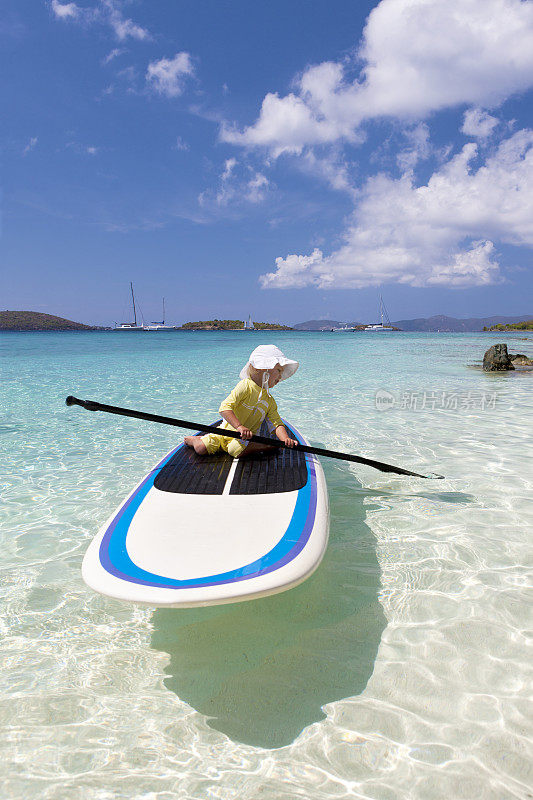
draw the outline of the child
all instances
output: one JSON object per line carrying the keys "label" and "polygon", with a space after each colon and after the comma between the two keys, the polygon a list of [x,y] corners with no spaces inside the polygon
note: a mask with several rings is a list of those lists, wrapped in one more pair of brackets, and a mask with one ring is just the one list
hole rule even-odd
{"label": "child", "polygon": [[226,399],[222,403],[219,410],[224,420],[219,429],[239,431],[242,439],[213,434],[201,436],[186,436],[183,443],[193,448],[198,455],[214,454],[220,447],[235,458],[271,449],[272,446],[247,441],[258,431],[265,417],[278,438],[288,446],[293,447],[297,442],[289,437],[278,413],[277,406],[268,389],[293,375],[300,364],[285,357],[279,348],[273,345],[263,345],[256,348],[251,354],[249,360],[240,373],[241,380]]}

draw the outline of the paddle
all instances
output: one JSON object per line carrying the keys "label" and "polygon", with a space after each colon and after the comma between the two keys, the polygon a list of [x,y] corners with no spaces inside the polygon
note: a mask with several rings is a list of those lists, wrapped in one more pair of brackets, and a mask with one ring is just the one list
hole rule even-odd
{"label": "paddle", "polygon": [[[125,408],[108,405],[89,400],[84,401],[69,395],[66,399],[66,406],[78,405],[90,411],[102,411],[168,425],[196,430],[206,433],[221,434],[220,428],[169,417],[157,415]],[[297,444],[290,449],[322,456],[364,464],[384,472],[430,479],[441,479],[445,477],[434,473],[423,475],[398,467],[362,457],[301,444]],[[277,439],[254,435],[249,441],[255,442],[272,446],[285,447],[284,443]],[[236,431],[225,429],[223,435],[241,439],[240,434]]]}

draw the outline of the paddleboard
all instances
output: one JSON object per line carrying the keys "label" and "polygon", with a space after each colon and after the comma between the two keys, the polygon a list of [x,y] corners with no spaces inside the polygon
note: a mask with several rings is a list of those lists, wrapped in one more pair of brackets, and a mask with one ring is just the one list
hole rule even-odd
{"label": "paddleboard", "polygon": [[[323,470],[316,456],[284,448],[236,460],[222,451],[210,456],[197,456],[193,449],[181,445],[170,452],[145,476],[103,526],[90,545],[83,560],[82,575],[88,586],[101,594],[125,601],[159,607],[195,607],[250,600],[287,590],[307,579],[318,566],[326,549],[329,531],[329,515],[327,489]],[[309,444],[294,427],[285,423],[290,436],[303,444]],[[260,435],[269,435],[264,425]]]}

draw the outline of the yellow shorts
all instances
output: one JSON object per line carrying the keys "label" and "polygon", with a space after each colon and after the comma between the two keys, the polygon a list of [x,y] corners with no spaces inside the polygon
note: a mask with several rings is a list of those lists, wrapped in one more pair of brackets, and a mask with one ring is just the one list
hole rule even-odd
{"label": "yellow shorts", "polygon": [[221,448],[231,456],[235,458],[241,455],[249,442],[236,438],[213,434],[207,434],[201,437],[201,438],[207,449],[208,454],[213,454]]}

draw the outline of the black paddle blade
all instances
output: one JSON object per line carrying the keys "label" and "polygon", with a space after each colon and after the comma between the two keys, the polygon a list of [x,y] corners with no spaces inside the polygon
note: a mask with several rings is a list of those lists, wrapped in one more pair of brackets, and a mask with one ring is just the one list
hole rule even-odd
{"label": "black paddle blade", "polygon": [[99,410],[99,404],[95,401],[86,401],[82,400],[70,395],[66,398],[65,402],[67,406],[79,405],[87,410],[91,410],[95,411]]}

